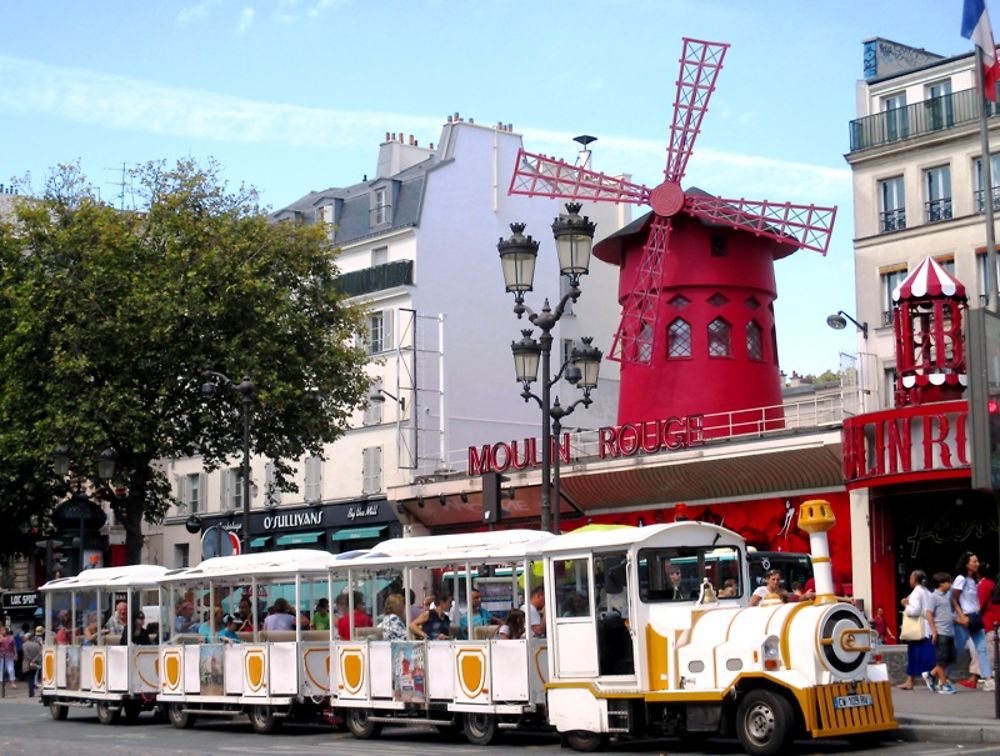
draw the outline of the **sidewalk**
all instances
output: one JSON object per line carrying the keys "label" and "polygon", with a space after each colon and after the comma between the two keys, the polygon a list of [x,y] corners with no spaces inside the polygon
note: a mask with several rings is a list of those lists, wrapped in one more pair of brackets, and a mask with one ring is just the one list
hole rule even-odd
{"label": "sidewalk", "polygon": [[943,695],[931,693],[919,679],[911,692],[893,688],[893,697],[896,719],[899,724],[898,738],[908,741],[925,741],[955,743],[977,743],[1000,744],[1000,719],[995,718],[994,707],[994,693],[967,689],[956,685],[958,692],[954,695]]}
{"label": "sidewalk", "polygon": [[6,703],[29,704],[39,706],[38,697],[40,694],[40,685],[36,690],[36,696],[29,699],[27,683],[20,680],[17,683],[17,689],[12,689],[11,684],[7,682],[4,697],[0,698],[0,706]]}

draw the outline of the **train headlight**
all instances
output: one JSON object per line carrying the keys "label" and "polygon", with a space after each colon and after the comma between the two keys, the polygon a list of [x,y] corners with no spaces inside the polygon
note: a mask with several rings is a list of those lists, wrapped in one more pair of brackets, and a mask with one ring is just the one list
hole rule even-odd
{"label": "train headlight", "polygon": [[766,638],[761,648],[761,656],[763,668],[769,671],[777,670],[781,666],[780,649],[780,641],[778,636],[772,635]]}

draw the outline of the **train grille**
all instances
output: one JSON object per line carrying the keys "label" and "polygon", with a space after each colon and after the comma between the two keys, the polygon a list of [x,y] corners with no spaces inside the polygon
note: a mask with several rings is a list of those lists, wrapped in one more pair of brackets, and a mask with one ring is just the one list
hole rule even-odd
{"label": "train grille", "polygon": [[[890,729],[894,729],[897,725],[894,719],[894,713],[890,683],[886,682],[866,682],[857,684],[843,683],[820,686],[814,689],[816,698],[816,719],[812,734],[817,737],[827,737]],[[834,701],[838,696],[847,696],[855,694],[870,694],[874,703],[870,706],[841,709],[835,708]]]}

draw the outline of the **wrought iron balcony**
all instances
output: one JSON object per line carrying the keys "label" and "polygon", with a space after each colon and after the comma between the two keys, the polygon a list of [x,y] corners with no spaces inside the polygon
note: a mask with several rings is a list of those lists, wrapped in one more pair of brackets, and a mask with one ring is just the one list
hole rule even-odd
{"label": "wrought iron balcony", "polygon": [[359,296],[399,286],[412,285],[413,281],[413,260],[399,260],[343,274],[337,280],[337,289],[349,297]]}
{"label": "wrought iron balcony", "polygon": [[[854,120],[850,122],[850,151],[854,152],[919,136],[977,121],[982,100],[976,89],[972,88]],[[1000,111],[996,103],[987,103],[989,117],[997,115]]]}
{"label": "wrought iron balcony", "polygon": [[[974,198],[976,210],[977,213],[982,213],[985,211],[984,200],[984,191],[981,189],[974,192]],[[992,189],[992,201],[994,210],[1000,210],[1000,186],[994,186]]]}
{"label": "wrought iron balcony", "polygon": [[882,212],[880,216],[882,232],[888,232],[902,230],[906,228],[906,220],[905,209],[901,208]]}
{"label": "wrought iron balcony", "polygon": [[925,204],[925,211],[928,224],[929,223],[937,222],[950,219],[952,218],[952,199],[948,197],[928,201]]}

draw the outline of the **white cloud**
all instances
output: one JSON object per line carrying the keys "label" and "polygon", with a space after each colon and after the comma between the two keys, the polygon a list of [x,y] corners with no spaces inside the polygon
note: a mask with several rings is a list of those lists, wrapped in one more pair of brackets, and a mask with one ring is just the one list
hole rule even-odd
{"label": "white cloud", "polygon": [[184,7],[178,12],[177,21],[182,25],[201,20],[205,18],[210,14],[211,10],[219,4],[219,0],[205,0],[194,5]]}
{"label": "white cloud", "polygon": [[253,22],[255,13],[254,7],[246,6],[242,8],[237,24],[236,28],[234,33],[238,36],[245,34]]}
{"label": "white cloud", "polygon": [[[443,119],[439,117],[375,111],[332,110],[233,97],[205,90],[189,89],[78,68],[61,67],[0,55],[0,111],[41,114],[101,127],[228,143],[265,143],[338,149],[367,146],[389,126],[405,125],[406,131],[429,134],[435,141]],[[846,205],[850,200],[850,170],[698,147],[690,164],[684,185],[694,184],[721,196]],[[603,134],[594,149],[595,167],[609,173],[631,173],[637,181],[653,184],[661,180],[666,145],[660,140]],[[522,130],[527,150],[574,159],[572,133],[528,128]]]}

